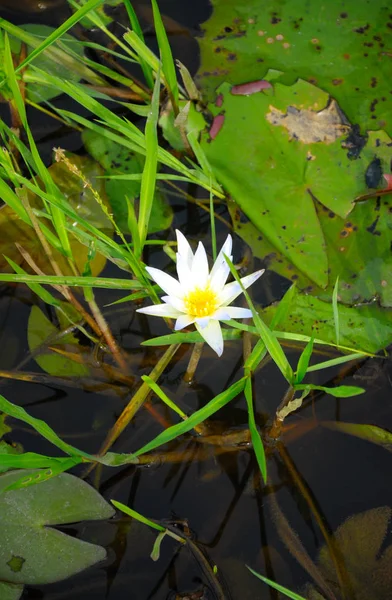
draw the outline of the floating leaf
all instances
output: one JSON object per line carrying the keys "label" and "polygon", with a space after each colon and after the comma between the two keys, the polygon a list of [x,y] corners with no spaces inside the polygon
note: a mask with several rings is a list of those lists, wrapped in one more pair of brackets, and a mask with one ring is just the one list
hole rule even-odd
{"label": "floating leaf", "polygon": [[[339,306],[340,344],[346,347],[373,353],[389,345],[392,341],[392,315],[390,310],[381,308],[376,304],[377,303],[355,307]],[[290,306],[290,310],[278,324],[277,330],[313,336],[333,344],[335,343],[335,330],[333,318],[333,308],[331,302],[325,302],[310,295],[303,295],[296,289]],[[268,323],[272,319],[276,311],[276,306],[271,306],[261,310],[261,314]]]}
{"label": "floating leaf", "polygon": [[[31,352],[37,349],[41,346],[44,347],[33,358],[43,370],[52,375],[59,376],[86,376],[91,372],[83,360],[83,349],[80,345],[78,340],[73,333],[69,333],[64,336],[60,336],[60,331],[44,314],[38,306],[33,306],[30,313],[28,323],[27,332],[29,348]],[[46,346],[53,346],[67,352],[71,352],[82,358],[81,362],[77,362],[50,349]],[[69,312],[71,307],[67,303],[63,302],[61,304],[64,310],[66,310],[75,323],[80,320],[75,311]],[[56,312],[63,329],[71,326],[71,322],[59,311]]]}
{"label": "floating leaf", "polygon": [[339,422],[329,422],[323,421],[321,425],[334,431],[336,431],[354,436],[366,441],[379,445],[391,452],[392,450],[392,433],[375,425]]}
{"label": "floating leaf", "polygon": [[0,581],[0,597],[4,600],[19,600],[23,592],[24,585],[13,584]]}
{"label": "floating leaf", "polygon": [[304,0],[267,0],[261,4],[258,0],[250,0],[241,4],[236,0],[212,0],[213,10],[211,17],[204,25],[204,34],[199,40],[201,55],[201,64],[198,74],[198,82],[206,96],[211,100],[215,98],[217,88],[224,80],[234,85],[265,79],[268,68],[279,70],[278,79],[281,83],[292,84],[300,77],[319,86],[334,98],[352,123],[359,123],[363,130],[391,127],[390,63],[391,57],[388,48],[392,20],[390,6],[382,0],[373,0],[371,11],[368,4],[357,0],[342,0],[338,3],[321,3]]}
{"label": "floating leaf", "polygon": [[[103,168],[106,176],[115,178],[102,181],[111,204],[116,223],[122,232],[129,233],[128,220],[128,209],[126,197],[134,204],[140,195],[141,181],[141,174],[143,170],[143,159],[140,154],[134,153],[109,139],[102,136],[91,130],[85,130],[82,136],[86,149]],[[162,193],[156,190],[152,210],[150,217],[148,232],[153,233],[169,228],[173,218],[172,209],[166,201]],[[115,175],[140,175],[140,179],[128,180],[116,179]]]}
{"label": "floating leaf", "polygon": [[0,548],[0,580],[18,584],[42,584],[58,581],[79,572],[105,558],[106,552],[102,547],[78,540],[50,527],[54,525],[72,523],[83,520],[98,520],[110,518],[115,510],[91,487],[83,481],[69,474],[61,474],[40,484],[8,492],[3,490],[22,476],[35,477],[41,470],[17,470],[0,475],[0,529],[2,542]]}
{"label": "floating leaf", "polygon": [[[291,87],[275,83],[273,90],[248,96],[232,95],[230,84],[222,84],[218,90],[221,101],[219,107],[210,105],[213,116],[224,114],[224,125],[213,140],[205,133],[202,146],[217,177],[254,226],[239,221],[240,216],[232,211],[236,230],[251,245],[256,255],[266,257],[271,267],[293,279],[305,277],[298,282],[303,287],[316,284],[321,289],[333,285],[340,274],[341,290],[347,290],[345,301],[369,300],[378,292],[386,302],[392,301],[392,293],[388,289],[387,270],[392,268],[392,258],[390,252],[392,214],[387,200],[363,203],[354,208],[353,199],[367,191],[365,176],[370,163],[377,159],[381,173],[390,169],[390,139],[383,131],[370,133],[367,143],[355,160],[350,157],[348,142],[349,125],[325,92],[301,80]],[[360,279],[353,285],[353,275]],[[370,265],[373,258],[378,265]]]}

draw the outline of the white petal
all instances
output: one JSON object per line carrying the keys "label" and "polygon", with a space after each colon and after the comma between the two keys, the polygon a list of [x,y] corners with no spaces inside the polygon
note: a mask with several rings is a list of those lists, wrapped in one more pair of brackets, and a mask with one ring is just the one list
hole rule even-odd
{"label": "white petal", "polygon": [[232,261],[232,239],[230,234],[228,236],[217,257],[210,274],[210,281],[211,287],[215,290],[220,291],[227,279],[230,269],[225,259],[225,255],[229,257]]}
{"label": "white petal", "polygon": [[182,313],[186,313],[186,308],[184,303],[183,300],[177,297],[173,296],[162,296],[161,300],[166,303],[173,307]]}
{"label": "white petal", "polygon": [[175,324],[175,331],[178,331],[184,328],[193,323],[194,323],[195,319],[193,317],[186,315],[182,315],[177,318],[177,320]]}
{"label": "white petal", "polygon": [[165,317],[171,317],[175,318],[180,317],[182,313],[173,307],[167,304],[160,304],[158,305],[152,305],[147,307],[141,308],[136,310],[136,312],[142,313],[154,316]]}
{"label": "white petal", "polygon": [[[183,293],[188,292],[193,286],[193,280],[192,273],[190,267],[188,263],[188,259],[179,253],[177,253],[177,260],[176,265],[178,277],[180,283],[183,288]],[[192,257],[191,261],[194,259]]]}
{"label": "white petal", "polygon": [[[219,302],[220,306],[224,306],[230,304],[242,291],[241,287],[237,281],[233,281],[232,283],[226,284],[223,290],[219,295]],[[263,274],[265,270],[264,269],[256,272],[245,277],[240,280],[245,289],[246,289],[251,285]]]}
{"label": "white petal", "polygon": [[203,329],[196,323],[196,327],[200,334],[210,347],[220,356],[222,355],[223,351],[223,340],[222,333],[219,321],[212,319],[210,319],[208,326]]}
{"label": "white petal", "polygon": [[203,244],[200,241],[193,259],[192,267],[191,271],[193,271],[191,275],[194,287],[205,288],[207,284],[209,272],[208,271],[208,261],[206,252]]}
{"label": "white petal", "polygon": [[193,258],[193,253],[191,248],[187,240],[180,230],[176,230],[178,252],[184,260],[190,269],[192,264]]}
{"label": "white petal", "polygon": [[207,327],[211,317],[209,316],[205,317],[201,317],[195,318],[195,323],[201,327],[199,328],[205,329],[203,328]]}
{"label": "white petal", "polygon": [[246,318],[252,318],[252,313],[250,309],[238,307],[225,306],[217,309],[211,316],[211,318],[219,320],[239,319]]}
{"label": "white petal", "polygon": [[180,283],[174,278],[163,271],[152,267],[146,267],[147,271],[158,285],[169,295],[173,295],[175,296],[182,297],[182,289]]}

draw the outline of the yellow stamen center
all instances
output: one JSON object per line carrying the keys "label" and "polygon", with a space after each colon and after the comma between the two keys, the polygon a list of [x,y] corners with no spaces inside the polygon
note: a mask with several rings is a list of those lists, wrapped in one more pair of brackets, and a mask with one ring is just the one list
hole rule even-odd
{"label": "yellow stamen center", "polygon": [[208,287],[204,289],[199,289],[197,288],[192,291],[183,299],[186,307],[187,313],[191,316],[199,318],[209,316],[214,313],[217,307],[217,300],[215,292]]}

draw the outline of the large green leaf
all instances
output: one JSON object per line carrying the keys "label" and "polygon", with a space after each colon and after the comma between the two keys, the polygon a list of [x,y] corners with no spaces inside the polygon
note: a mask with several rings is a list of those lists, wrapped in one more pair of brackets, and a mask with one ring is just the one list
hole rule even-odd
{"label": "large green leaf", "polygon": [[[257,230],[250,228],[256,238],[254,246],[265,243],[264,256],[270,255],[277,270],[282,270],[283,258],[291,264],[285,266],[297,279],[299,274],[306,275],[307,279],[323,288],[334,283],[337,275],[346,275],[348,285],[374,256],[378,261],[386,259],[392,264],[389,248],[391,238],[389,205],[369,202],[357,208],[359,237],[348,215],[353,208],[353,199],[366,192],[366,176],[370,164],[377,160],[378,174],[377,186],[383,170],[389,173],[390,139],[383,131],[370,134],[367,144],[355,159],[351,155],[347,135],[350,129],[335,102],[330,103],[328,95],[311,84],[300,80],[291,87],[275,83],[273,89],[247,96],[233,94],[230,84],[222,84],[219,89],[220,106],[210,105],[213,116],[224,115],[223,127],[213,139],[205,133],[202,145],[218,179],[245,213]],[[384,273],[371,267],[361,273],[361,290],[357,299],[370,299],[377,293],[391,295],[384,287],[388,265],[383,265]],[[243,228],[248,224],[236,222],[237,231],[246,239]],[[366,290],[369,275],[376,280]],[[379,217],[380,210],[385,213],[385,219]]]}
{"label": "large green leaf", "polygon": [[355,0],[342,0],[338,2],[299,0],[250,0],[241,3],[236,0],[212,0],[213,8],[212,16],[204,25],[204,34],[199,41],[201,52],[201,64],[198,74],[199,85],[210,100],[214,97],[216,88],[224,81],[236,84],[262,79],[270,68],[282,71],[280,81],[289,85],[300,78],[316,84],[335,98],[352,123],[359,123],[363,131],[391,127],[390,113],[392,100],[390,82],[391,55],[389,51],[392,16],[391,7],[383,0],[373,0],[371,4]]}
{"label": "large green leaf", "polygon": [[106,552],[102,547],[81,541],[49,527],[53,525],[72,523],[83,520],[94,520],[107,519],[113,515],[114,510],[95,490],[82,480],[65,473],[36,485],[16,490],[2,491],[22,476],[33,477],[41,471],[34,470],[19,470],[0,475],[0,533],[1,538],[0,551],[0,580],[18,584],[42,584],[57,581],[79,572],[105,558]]}
{"label": "large green leaf", "polygon": [[[355,307],[339,306],[340,342],[342,346],[369,352],[376,352],[392,343],[392,315],[390,310],[381,308],[376,304],[377,303]],[[323,301],[310,295],[305,295],[296,290],[293,297],[289,310],[279,323],[277,330],[313,336],[330,343],[335,343],[336,337],[332,303]],[[261,315],[269,324],[276,311],[276,306],[271,306],[261,310]]]}
{"label": "large green leaf", "polygon": [[0,598],[3,600],[19,600],[23,592],[23,585],[12,584],[0,581]]}
{"label": "large green leaf", "polygon": [[[129,234],[127,197],[134,204],[139,198],[141,186],[141,179],[129,180],[115,179],[116,175],[142,175],[144,160],[139,154],[134,153],[111,140],[102,136],[91,130],[85,130],[82,136],[86,149],[102,167],[105,171],[105,175],[114,179],[106,179],[105,184],[106,192],[111,204],[116,222],[121,231]],[[156,190],[148,228],[148,233],[154,233],[169,228],[173,218],[173,211],[160,191]]]}

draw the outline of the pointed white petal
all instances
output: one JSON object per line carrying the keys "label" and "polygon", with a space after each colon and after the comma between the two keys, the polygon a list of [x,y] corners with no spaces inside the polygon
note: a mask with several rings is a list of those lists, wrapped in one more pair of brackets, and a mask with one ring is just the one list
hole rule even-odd
{"label": "pointed white petal", "polygon": [[158,285],[169,295],[173,295],[175,296],[182,297],[182,291],[180,283],[174,278],[163,271],[152,267],[146,267],[147,271]]}
{"label": "pointed white petal", "polygon": [[[219,295],[219,305],[224,306],[230,304],[242,291],[241,285],[235,281],[226,285],[222,291]],[[256,272],[245,277],[240,280],[245,289],[246,289],[251,285],[263,274],[265,270],[264,269]]]}
{"label": "pointed white petal", "polygon": [[182,313],[173,307],[167,304],[160,304],[158,305],[152,305],[147,307],[141,308],[136,310],[136,312],[147,314],[152,316],[167,317],[171,317],[175,318],[180,317]]}
{"label": "pointed white petal", "polygon": [[166,303],[173,307],[182,313],[186,313],[186,308],[184,303],[183,300],[177,297],[173,296],[162,296],[161,300]]}
{"label": "pointed white petal", "polygon": [[205,317],[199,317],[194,319],[196,324],[199,325],[201,329],[204,329],[206,327],[207,327],[211,317],[209,316]]}
{"label": "pointed white petal", "polygon": [[180,230],[176,230],[178,254],[180,254],[183,259],[189,268],[191,268],[193,257],[193,253],[188,241],[187,240]]}
{"label": "pointed white petal", "polygon": [[220,356],[222,355],[223,351],[223,340],[222,333],[219,321],[212,319],[210,319],[208,326],[203,329],[195,322],[196,327],[200,334],[209,346]]}
{"label": "pointed white petal", "polygon": [[208,261],[206,252],[203,244],[200,241],[193,259],[192,268],[192,273],[193,287],[204,288],[207,286],[209,272],[208,269]]}
{"label": "pointed white petal", "polygon": [[225,283],[229,274],[230,270],[225,258],[225,255],[229,257],[232,261],[232,239],[230,234],[228,236],[217,257],[210,274],[210,281],[211,287],[215,290],[220,291]]}
{"label": "pointed white petal", "polygon": [[[178,277],[180,283],[183,288],[183,293],[188,292],[193,286],[193,280],[192,273],[190,267],[188,263],[188,259],[179,253],[177,253],[177,260],[176,265]],[[192,257],[191,263],[193,259]]]}
{"label": "pointed white petal", "polygon": [[250,309],[238,307],[225,306],[217,309],[211,316],[211,318],[219,320],[239,319],[246,318],[252,318],[252,313]]}
{"label": "pointed white petal", "polygon": [[177,320],[175,324],[175,331],[178,331],[184,328],[193,323],[194,323],[195,319],[193,317],[186,315],[182,315],[177,318]]}

